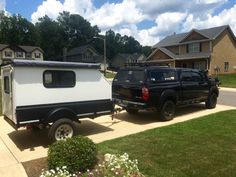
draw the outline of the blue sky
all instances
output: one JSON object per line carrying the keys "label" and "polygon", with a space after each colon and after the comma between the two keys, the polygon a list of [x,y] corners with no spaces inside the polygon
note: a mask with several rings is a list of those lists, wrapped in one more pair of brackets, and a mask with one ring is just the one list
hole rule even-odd
{"label": "blue sky", "polygon": [[59,13],[64,10],[73,13],[79,14],[89,21],[93,25],[97,25],[103,33],[107,30],[111,29],[124,35],[130,35],[135,37],[142,45],[153,45],[165,36],[175,33],[173,32],[179,33],[191,30],[193,28],[205,28],[223,25],[230,25],[233,31],[236,32],[236,0],[43,0],[0,0],[0,10],[4,9],[11,14],[21,14],[22,16],[35,23],[39,17],[46,15],[54,19],[56,19]]}

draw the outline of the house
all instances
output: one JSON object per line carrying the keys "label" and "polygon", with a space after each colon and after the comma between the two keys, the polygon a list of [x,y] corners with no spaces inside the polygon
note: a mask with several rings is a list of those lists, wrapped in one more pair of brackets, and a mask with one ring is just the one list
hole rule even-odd
{"label": "house", "polygon": [[131,54],[123,53],[119,53],[114,57],[113,58],[111,62],[111,67],[115,69],[116,70],[117,70],[122,67],[123,67],[128,64],[136,63],[140,63],[145,62],[146,58],[147,57],[143,54],[135,53]]}
{"label": "house", "polygon": [[175,34],[168,36],[153,46],[154,50],[150,55],[146,61],[149,62],[167,64],[172,67],[195,68],[197,69],[208,70],[209,74],[213,74],[236,73],[236,40],[235,36],[230,27],[231,26],[222,26],[206,29],[202,29],[200,30],[196,29],[192,29],[190,32],[178,34]]}
{"label": "house", "polygon": [[[88,45],[84,45],[79,47],[73,48],[67,52],[65,50],[64,53],[64,59],[62,60],[69,62],[74,62],[91,63],[100,63],[101,65],[101,69],[104,70],[104,56],[99,54],[92,46]],[[108,59],[106,57],[106,69],[108,66],[108,62],[107,64]]]}
{"label": "house", "polygon": [[43,60],[43,51],[40,47],[34,46],[27,46],[17,45],[0,44],[0,64],[4,64],[7,63],[13,59],[24,59],[39,60]]}

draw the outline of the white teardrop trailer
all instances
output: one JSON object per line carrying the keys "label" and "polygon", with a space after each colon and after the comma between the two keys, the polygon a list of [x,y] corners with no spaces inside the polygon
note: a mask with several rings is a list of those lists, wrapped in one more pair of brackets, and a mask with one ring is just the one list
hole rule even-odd
{"label": "white teardrop trailer", "polygon": [[50,126],[49,133],[49,138],[54,141],[74,136],[76,131],[74,121],[79,121],[80,118],[87,117],[93,118],[107,114],[111,114],[114,110],[112,99],[111,84],[104,78],[103,74],[99,71],[101,65],[97,64],[63,62],[41,61],[25,60],[13,60],[10,65],[3,66],[1,71],[2,81],[2,105],[4,118],[16,129],[21,127],[36,128]]}

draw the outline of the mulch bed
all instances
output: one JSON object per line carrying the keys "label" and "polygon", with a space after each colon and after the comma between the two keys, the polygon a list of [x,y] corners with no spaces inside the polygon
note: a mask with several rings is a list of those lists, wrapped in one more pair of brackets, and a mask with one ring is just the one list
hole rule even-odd
{"label": "mulch bed", "polygon": [[25,170],[28,176],[29,177],[39,177],[42,171],[42,169],[47,169],[47,157],[43,157],[45,158],[41,158],[25,162],[22,163]]}

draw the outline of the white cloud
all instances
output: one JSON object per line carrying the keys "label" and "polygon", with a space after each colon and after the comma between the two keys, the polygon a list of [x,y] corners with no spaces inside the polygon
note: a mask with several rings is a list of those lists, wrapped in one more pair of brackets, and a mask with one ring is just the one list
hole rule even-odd
{"label": "white cloud", "polygon": [[5,10],[6,1],[4,0],[0,0],[0,11]]}
{"label": "white cloud", "polygon": [[89,17],[89,19],[92,25],[98,25],[101,29],[102,30],[112,28],[120,25],[135,24],[139,23],[140,22],[145,19],[145,15],[142,14],[140,10],[136,8],[136,3],[128,0],[125,0],[121,3],[116,3],[118,4],[113,3],[109,4],[110,3],[106,3],[99,9],[95,10],[93,14]]}
{"label": "white cloud", "polygon": [[60,1],[56,0],[46,0],[45,2],[44,0],[42,4],[38,6],[37,11],[33,13],[31,17],[32,21],[33,22],[35,23],[38,19],[39,18],[44,16],[47,15],[51,18],[56,19],[58,15],[62,10],[63,12],[63,6]]}
{"label": "white cloud", "polygon": [[[169,1],[165,0],[155,0],[150,2],[150,0],[124,0],[118,3],[111,3],[107,2],[97,9],[93,4],[94,0],[64,0],[63,3],[58,0],[46,0],[38,7],[37,11],[33,13],[31,17],[33,22],[36,22],[38,18],[47,15],[55,20],[59,13],[63,11],[68,11],[71,13],[79,14],[89,21],[93,25],[98,25],[104,35],[106,30],[112,29],[113,31],[118,32],[123,35],[127,35],[135,37],[142,45],[153,45],[161,39],[175,32],[177,33],[189,31],[193,28],[205,28],[227,24],[231,25],[232,29],[236,32],[236,5],[219,13],[220,14],[213,15],[216,9],[229,0],[190,0],[186,1],[180,0],[173,0]],[[145,29],[140,30],[137,26],[145,20],[154,21],[155,25]],[[2,0],[0,0],[0,8],[1,4]]]}
{"label": "white cloud", "polygon": [[226,25],[230,25],[235,34],[236,32],[236,6],[235,4],[232,8],[223,10],[222,12],[217,15],[214,15],[208,14],[207,18],[204,20],[199,19],[201,18],[193,18],[193,15],[190,14],[187,18],[183,25],[183,30],[187,30],[186,31],[190,29],[195,28],[199,29],[212,27],[217,26]]}

